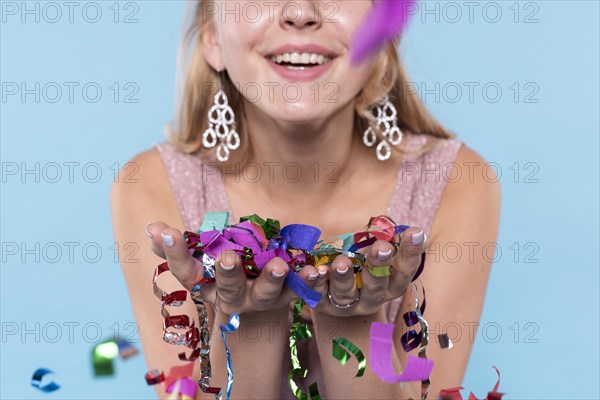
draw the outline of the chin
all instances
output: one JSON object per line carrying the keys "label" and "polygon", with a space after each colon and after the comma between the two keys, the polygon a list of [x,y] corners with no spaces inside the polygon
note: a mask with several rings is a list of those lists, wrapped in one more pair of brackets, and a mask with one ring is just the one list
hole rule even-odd
{"label": "chin", "polygon": [[282,112],[273,115],[273,119],[284,123],[299,124],[313,124],[319,122],[327,117],[325,114],[312,112],[298,112],[294,113]]}
{"label": "chin", "polygon": [[279,107],[272,108],[266,112],[272,118],[279,121],[290,123],[304,123],[308,124],[318,122],[328,118],[336,112],[335,104],[328,104],[309,102],[311,103],[295,104],[286,104]]}

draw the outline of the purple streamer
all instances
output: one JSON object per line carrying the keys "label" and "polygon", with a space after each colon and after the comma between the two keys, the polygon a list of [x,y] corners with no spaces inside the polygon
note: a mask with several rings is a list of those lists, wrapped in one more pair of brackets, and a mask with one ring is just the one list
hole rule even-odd
{"label": "purple streamer", "polygon": [[315,291],[308,287],[304,281],[296,274],[296,272],[290,269],[286,278],[285,283],[289,286],[291,290],[304,300],[309,306],[309,307],[314,308],[319,302],[321,298],[321,294]]}
{"label": "purple streamer", "polygon": [[291,259],[287,252],[280,248],[272,250],[262,251],[257,254],[255,252],[254,261],[257,267],[262,270],[266,264],[274,258],[279,257],[283,259],[287,264]]}
{"label": "purple streamer", "polygon": [[290,224],[281,229],[280,234],[285,240],[288,246],[297,249],[308,251],[313,250],[321,234],[321,230],[313,226],[302,224]]}
{"label": "purple streamer", "polygon": [[409,228],[411,227],[407,225],[396,225],[394,229],[394,235],[398,234],[403,232]]}
{"label": "purple streamer", "polygon": [[403,315],[403,318],[407,326],[412,326],[418,323],[419,322],[418,317],[415,311],[409,311]]}
{"label": "purple streamer", "polygon": [[354,35],[351,47],[351,61],[353,65],[357,65],[369,57],[381,50],[386,43],[392,40],[402,32],[408,20],[409,15],[416,11],[415,4],[416,0],[378,0]]}

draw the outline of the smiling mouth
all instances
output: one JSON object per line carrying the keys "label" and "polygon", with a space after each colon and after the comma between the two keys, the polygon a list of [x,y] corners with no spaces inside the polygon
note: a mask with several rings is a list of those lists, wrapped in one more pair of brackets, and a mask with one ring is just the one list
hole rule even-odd
{"label": "smiling mouth", "polygon": [[276,64],[287,68],[300,70],[312,68],[326,64],[332,61],[332,57],[316,53],[305,53],[291,52],[289,53],[283,53],[267,57],[271,61]]}

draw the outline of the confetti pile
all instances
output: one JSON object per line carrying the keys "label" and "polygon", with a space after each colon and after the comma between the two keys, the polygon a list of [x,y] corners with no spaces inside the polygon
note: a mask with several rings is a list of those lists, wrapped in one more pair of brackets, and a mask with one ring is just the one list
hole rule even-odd
{"label": "confetti pile", "polygon": [[[217,278],[215,272],[215,261],[222,251],[233,250],[240,255],[244,271],[249,279],[259,276],[265,265],[275,257],[280,257],[291,267],[285,282],[300,298],[295,304],[294,321],[290,334],[290,347],[293,369],[289,373],[289,386],[299,399],[319,399],[318,389],[315,382],[310,386],[308,395],[300,390],[294,379],[306,377],[309,372],[298,361],[296,344],[300,340],[308,340],[313,337],[307,325],[301,322],[300,315],[303,304],[313,307],[320,301],[321,295],[307,286],[297,274],[305,265],[316,265],[329,264],[338,256],[343,254],[353,261],[355,277],[359,280],[361,270],[365,268],[375,276],[390,275],[389,269],[371,268],[365,262],[365,257],[356,251],[372,244],[377,240],[386,240],[398,247],[396,236],[410,227],[403,225],[396,225],[391,218],[384,215],[371,218],[363,231],[319,240],[321,232],[317,227],[300,224],[292,224],[281,228],[278,221],[253,215],[241,218],[239,224],[229,225],[229,216],[227,212],[207,213],[198,232],[184,232],[190,255],[203,262],[204,278],[193,287],[214,283]],[[211,386],[210,344],[206,307],[196,290],[191,296],[199,313],[200,327],[196,327],[188,315],[171,315],[166,308],[181,306],[186,299],[187,291],[164,292],[157,284],[157,278],[169,269],[166,261],[157,267],[153,278],[154,292],[161,301],[161,312],[164,318],[163,339],[169,344],[186,346],[192,350],[191,354],[179,353],[179,360],[191,361],[200,359],[201,373],[199,385],[204,392],[211,393],[220,399],[224,390]],[[421,381],[426,395],[433,361],[426,358],[425,349],[428,343],[427,324],[423,317],[425,298],[420,305],[417,297],[416,311],[407,312],[404,316],[407,326],[420,325],[420,331],[411,330],[402,337],[403,348],[408,352],[420,346],[419,357],[409,357],[408,362],[400,376],[393,370],[392,359],[393,344],[392,339],[394,324],[373,324],[371,331],[371,364],[374,371],[382,380],[389,382]],[[349,340],[339,337],[332,341],[332,354],[343,366],[353,354],[358,362],[357,378],[364,374],[367,361],[362,351]],[[233,372],[231,368],[231,356],[226,346],[225,333],[234,331],[239,325],[239,317],[235,313],[226,327],[222,327],[222,338],[226,348],[228,371],[227,399],[230,394],[233,383]],[[150,371],[146,377],[148,384],[162,383],[168,386],[175,381],[172,369],[166,377],[157,371]],[[425,258],[423,254],[421,263],[412,281],[417,279],[423,269]],[[184,333],[173,331],[169,328],[184,329]]]}

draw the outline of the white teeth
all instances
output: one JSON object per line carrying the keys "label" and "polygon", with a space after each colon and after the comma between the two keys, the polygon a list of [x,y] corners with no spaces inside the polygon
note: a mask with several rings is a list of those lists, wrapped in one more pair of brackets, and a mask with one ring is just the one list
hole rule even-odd
{"label": "white teeth", "polygon": [[286,63],[301,65],[321,65],[327,63],[332,59],[330,57],[315,53],[295,53],[285,53],[274,56],[269,59],[274,62],[280,64],[285,62]]}

